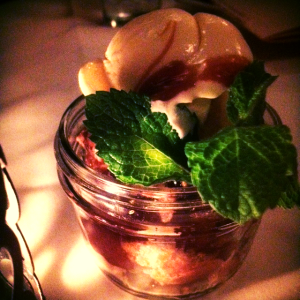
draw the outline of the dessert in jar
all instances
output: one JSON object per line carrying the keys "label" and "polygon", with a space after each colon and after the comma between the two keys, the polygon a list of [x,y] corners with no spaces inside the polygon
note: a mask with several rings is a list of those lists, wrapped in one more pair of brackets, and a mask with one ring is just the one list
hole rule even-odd
{"label": "dessert in jar", "polygon": [[[237,29],[230,23],[216,16],[200,13],[194,16],[177,9],[164,9],[138,17],[120,29],[109,45],[104,59],[88,63],[79,72],[79,84],[84,95],[75,100],[63,115],[55,140],[55,147],[60,183],[73,204],[85,238],[101,270],[120,287],[136,295],[151,299],[192,299],[211,290],[227,280],[237,271],[249,251],[263,212],[269,207],[294,205],[287,190],[297,189],[296,155],[287,128],[282,125],[274,112],[265,102],[265,88],[275,79],[262,70],[262,63],[254,62],[250,49]],[[263,179],[256,179],[256,164],[264,164],[257,156],[263,148],[268,159],[275,164],[273,150],[278,148],[275,169],[271,169],[268,182],[286,182],[269,194]],[[271,115],[274,126],[266,126],[263,117],[267,114]],[[272,136],[273,149],[268,153],[267,146],[263,145]],[[240,96],[246,85],[251,86],[244,95]],[[254,92],[251,101],[245,96]],[[254,193],[252,183],[259,192]],[[239,153],[233,155],[238,147]]]}

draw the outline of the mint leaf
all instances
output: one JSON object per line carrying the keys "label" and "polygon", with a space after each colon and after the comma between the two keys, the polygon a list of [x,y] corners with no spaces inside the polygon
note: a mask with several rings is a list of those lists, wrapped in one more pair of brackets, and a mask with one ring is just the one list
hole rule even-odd
{"label": "mint leaf", "polygon": [[266,105],[265,101],[265,97],[267,89],[277,77],[266,73],[264,69],[264,63],[260,61],[255,61],[237,75],[229,91],[229,96],[227,104],[227,112],[229,120],[236,126],[246,126],[259,125],[264,123],[263,117]]}
{"label": "mint leaf", "polygon": [[159,182],[163,182],[170,179],[190,181],[190,173],[185,168],[181,166],[180,162],[184,156],[184,145],[177,133],[168,122],[166,115],[161,113],[151,113],[151,107],[150,98],[145,96],[139,96],[132,92],[119,91],[111,88],[110,92],[101,91],[86,97],[86,115],[87,119],[84,123],[91,135],[90,139],[96,143],[97,154],[108,164],[110,171],[120,180],[125,183],[149,185]]}
{"label": "mint leaf", "polygon": [[238,222],[242,223],[252,218],[259,218],[267,208],[274,208],[279,202],[283,194],[290,185],[289,176],[296,176],[297,157],[296,150],[292,143],[289,129],[285,126],[265,126],[250,127],[230,127],[223,130],[213,137],[205,141],[187,143],[185,151],[188,158],[188,163],[191,168],[192,183],[196,186],[204,202],[208,202],[222,215]]}
{"label": "mint leaf", "polygon": [[279,207],[287,209],[293,208],[296,204],[300,209],[300,187],[299,185],[297,176],[289,176],[288,179],[289,183],[286,189],[282,194],[277,205]]}

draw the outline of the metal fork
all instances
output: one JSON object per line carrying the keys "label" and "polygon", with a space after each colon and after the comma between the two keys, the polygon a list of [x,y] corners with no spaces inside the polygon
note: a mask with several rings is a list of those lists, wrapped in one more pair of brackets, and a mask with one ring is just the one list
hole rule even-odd
{"label": "metal fork", "polygon": [[[42,289],[34,270],[34,266],[31,254],[28,246],[18,224],[20,213],[18,197],[6,167],[7,163],[2,148],[0,144],[0,163],[1,167],[0,180],[0,256],[0,262],[6,259],[10,260],[12,265],[12,271],[10,275],[2,274],[0,268],[0,278],[1,286],[5,294],[5,299],[18,300],[45,300]],[[9,276],[13,277],[13,281],[9,282]]]}

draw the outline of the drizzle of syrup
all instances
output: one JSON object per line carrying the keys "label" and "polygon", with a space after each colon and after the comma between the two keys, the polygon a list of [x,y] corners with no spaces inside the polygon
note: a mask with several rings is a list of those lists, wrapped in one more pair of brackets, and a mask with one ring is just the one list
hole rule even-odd
{"label": "drizzle of syrup", "polygon": [[147,78],[140,87],[137,92],[143,94],[147,95],[155,100],[168,100],[172,98],[180,92],[188,89],[194,86],[197,79],[197,67],[194,65],[187,65],[182,61],[176,60],[171,62]]}
{"label": "drizzle of syrup", "polygon": [[216,57],[204,60],[202,63],[189,65],[183,61],[175,60],[171,62],[148,77],[140,86],[136,92],[147,95],[154,100],[161,100],[165,101],[171,99],[181,92],[189,89],[195,86],[196,82],[200,80],[203,81],[215,81],[227,87],[231,85],[236,75],[250,63],[247,58],[236,55],[228,55],[224,56]]}

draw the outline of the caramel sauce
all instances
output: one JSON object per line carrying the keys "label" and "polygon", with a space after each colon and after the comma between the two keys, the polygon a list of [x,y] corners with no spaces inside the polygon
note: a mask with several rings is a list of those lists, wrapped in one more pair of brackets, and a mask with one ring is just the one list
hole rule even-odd
{"label": "caramel sauce", "polygon": [[247,58],[236,55],[229,55],[206,59],[200,64],[189,65],[182,61],[176,60],[171,62],[145,79],[136,92],[147,95],[154,100],[170,100],[182,91],[188,90],[194,86],[198,80],[205,81],[214,81],[228,87],[232,84],[235,76],[249,64],[249,60]]}
{"label": "caramel sauce", "polygon": [[193,87],[197,79],[197,67],[194,65],[188,65],[181,61],[177,60],[171,62],[153,74],[144,81],[137,92],[147,95],[155,100],[168,100],[172,98],[182,91]]}
{"label": "caramel sauce", "polygon": [[215,81],[228,87],[233,83],[235,76],[247,66],[251,62],[247,58],[236,55],[229,55],[220,57],[211,58],[204,61],[205,67],[203,71],[199,75],[197,79],[200,80],[206,81],[208,80]]}
{"label": "caramel sauce", "polygon": [[141,86],[146,79],[147,81],[148,74],[152,73],[151,72],[167,53],[174,41],[174,37],[177,25],[177,22],[173,21],[169,21],[162,32],[158,35],[161,37],[165,36],[163,35],[168,35],[168,37],[164,46],[161,50],[161,51],[150,65],[144,72],[141,77],[134,90],[139,91]]}

